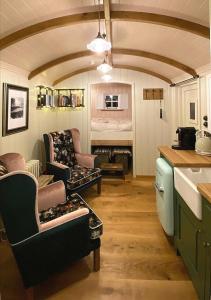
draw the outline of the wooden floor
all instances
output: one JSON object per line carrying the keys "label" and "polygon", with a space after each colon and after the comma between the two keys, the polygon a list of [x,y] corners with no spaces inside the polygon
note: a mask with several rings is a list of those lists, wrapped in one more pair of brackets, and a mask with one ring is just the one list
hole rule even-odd
{"label": "wooden floor", "polygon": [[[67,300],[71,299],[88,300],[161,300],[165,299],[176,300],[194,300],[198,299],[182,261],[180,257],[176,256],[175,251],[163,232],[156,214],[155,195],[152,179],[131,180],[105,181],[102,187],[102,195],[98,197],[94,188],[89,190],[84,197],[104,222],[104,233],[102,238],[101,257],[101,270],[96,273],[92,272],[92,255],[66,268],[62,273],[54,275],[42,284],[35,288],[35,299]],[[2,296],[1,300],[7,300],[24,299],[23,289],[20,277],[7,243],[0,243],[0,285]]]}

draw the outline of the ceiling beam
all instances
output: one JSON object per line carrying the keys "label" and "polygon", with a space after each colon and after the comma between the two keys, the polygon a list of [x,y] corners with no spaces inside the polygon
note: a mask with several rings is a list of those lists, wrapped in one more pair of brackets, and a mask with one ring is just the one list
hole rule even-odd
{"label": "ceiling beam", "polygon": [[28,77],[29,80],[36,76],[37,75],[45,71],[50,68],[63,63],[67,61],[70,61],[78,58],[90,56],[94,55],[95,54],[91,51],[87,50],[78,52],[75,53],[71,53],[67,55],[60,57],[57,58],[46,63],[42,65],[30,72],[29,76]]}
{"label": "ceiling beam", "polygon": [[[164,15],[148,13],[144,12],[124,11],[111,11],[111,20],[120,21],[125,21],[140,22],[156,24],[170,27],[190,32],[203,37],[209,39],[209,27],[204,26],[197,23],[192,22],[182,19]],[[96,21],[98,18],[98,11],[94,12],[90,12],[72,15],[69,15],[47,20],[24,28],[10,34],[0,39],[0,50],[7,48],[7,47],[27,38],[40,33],[53,29],[80,23],[91,21]],[[104,12],[100,12],[101,18],[104,18]]]}
{"label": "ceiling beam", "polygon": [[[34,35],[50,30],[62,27],[91,21],[95,21],[98,20],[98,16],[99,12],[97,11],[95,12],[81,13],[79,14],[69,15],[51,19],[37,23],[19,30],[8,35],[0,39],[0,50],[6,48],[11,45]],[[101,17],[104,18],[104,13],[100,12]]]}
{"label": "ceiling beam", "polygon": [[[110,0],[103,0],[104,8],[105,25],[106,31],[106,37],[107,41],[111,43],[112,46],[112,25],[110,16],[111,8]],[[108,62],[112,65],[113,62],[112,57],[112,53],[110,49],[108,52]]]}
{"label": "ceiling beam", "polygon": [[144,73],[158,78],[170,84],[173,84],[171,80],[168,78],[160,74],[150,70],[144,68],[138,67],[127,65],[119,64],[115,64],[114,67],[115,68],[131,70]]}
{"label": "ceiling beam", "polygon": [[152,13],[143,12],[127,11],[112,11],[111,14],[111,19],[117,21],[126,21],[139,22],[155,24],[174,28],[192,33],[203,37],[209,39],[210,37],[210,28],[187,20],[170,16]]}
{"label": "ceiling beam", "polygon": [[[194,69],[177,61],[165,56],[162,56],[158,54],[141,50],[128,49],[118,48],[113,48],[112,51],[113,54],[118,54],[129,55],[148,58],[149,59],[151,59],[165,63],[181,70],[193,76],[193,77],[197,75]],[[35,69],[29,74],[28,78],[29,80],[50,68],[65,62],[73,60],[79,58],[94,55],[94,53],[88,50],[83,51],[69,54],[61,57],[59,57],[44,64]]]}
{"label": "ceiling beam", "polygon": [[[122,65],[122,64],[120,65],[113,65],[113,68],[115,68],[131,70],[147,74],[158,78],[168,83],[168,84],[172,85],[173,83],[170,79],[160,74],[149,70],[144,68],[127,65]],[[53,86],[54,86],[63,81],[75,75],[90,71],[95,70],[96,70],[96,66],[91,66],[87,67],[80,69],[74,71],[64,75],[53,82]]]}
{"label": "ceiling beam", "polygon": [[96,70],[96,66],[91,66],[87,67],[80,69],[74,71],[64,75],[61,77],[57,79],[53,82],[53,86],[54,86],[59,83],[75,75],[90,71],[95,70]]}
{"label": "ceiling beam", "polygon": [[134,56],[143,57],[154,60],[159,61],[172,66],[176,68],[180,69],[185,72],[193,76],[193,77],[197,75],[196,71],[192,68],[180,62],[165,56],[164,56],[154,53],[141,50],[130,49],[120,48],[113,48],[112,51],[113,54],[118,54],[129,55]]}

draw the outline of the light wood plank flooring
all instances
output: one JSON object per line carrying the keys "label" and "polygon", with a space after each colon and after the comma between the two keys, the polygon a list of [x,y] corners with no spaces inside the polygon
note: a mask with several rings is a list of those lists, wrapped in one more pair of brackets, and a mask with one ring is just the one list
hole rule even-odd
{"label": "light wood plank flooring", "polygon": [[[159,300],[163,299],[180,300],[198,300],[196,294],[181,258],[177,256],[171,244],[166,237],[161,227],[156,214],[155,195],[152,179],[143,179],[133,180],[103,181],[102,195],[98,197],[93,187],[83,196],[104,222],[104,233],[102,238],[101,257],[101,269],[98,273],[91,272],[92,266],[92,255],[67,267],[64,271],[53,276],[43,283],[35,288],[35,299],[64,300],[74,299],[85,300]],[[3,300],[9,300],[24,299],[23,289],[20,277],[7,243],[0,243],[0,286]]]}

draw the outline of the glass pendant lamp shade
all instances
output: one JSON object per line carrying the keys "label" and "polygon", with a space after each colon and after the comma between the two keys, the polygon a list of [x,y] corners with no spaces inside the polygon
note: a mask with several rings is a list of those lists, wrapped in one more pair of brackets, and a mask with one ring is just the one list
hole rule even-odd
{"label": "glass pendant lamp shade", "polygon": [[101,53],[107,51],[109,51],[111,48],[111,43],[108,41],[106,39],[104,34],[101,34],[100,21],[100,0],[98,0],[98,9],[99,7],[98,14],[98,34],[96,38],[92,41],[90,42],[92,43],[87,44],[87,48],[92,51],[94,52]]}
{"label": "glass pendant lamp shade", "polygon": [[88,49],[94,52],[101,53],[107,51],[109,51],[111,48],[111,43],[107,41],[106,42],[106,38],[105,40],[100,33],[99,31],[98,34],[96,38],[90,43],[87,46]]}
{"label": "glass pendant lamp shade", "polygon": [[108,74],[106,74],[101,77],[102,79],[103,80],[107,82],[111,80],[112,78],[112,76]]}
{"label": "glass pendant lamp shade", "polygon": [[112,66],[106,63],[105,59],[104,62],[102,64],[97,67],[97,70],[105,74],[106,73],[112,70]]}

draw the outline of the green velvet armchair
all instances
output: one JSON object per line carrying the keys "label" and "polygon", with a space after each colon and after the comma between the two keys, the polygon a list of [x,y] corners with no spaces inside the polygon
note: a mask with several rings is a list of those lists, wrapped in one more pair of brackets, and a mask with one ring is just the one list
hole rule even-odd
{"label": "green velvet armchair", "polygon": [[[31,174],[24,170],[24,160],[19,154],[11,153],[0,157],[0,161],[7,167],[10,172],[0,177],[0,210],[8,238],[10,244],[23,280],[24,286],[28,291],[35,285],[40,283],[53,273],[57,272],[71,262],[86,256],[92,251],[94,251],[94,271],[99,270],[99,259],[100,239],[90,240],[89,221],[89,209],[83,208],[66,214],[55,219],[42,224],[39,219],[39,211],[49,208],[65,201],[66,197],[64,184],[61,180],[38,190],[38,184],[36,178]],[[12,161],[14,161],[12,168],[8,166],[12,165]],[[17,158],[20,164],[16,161]]]}

